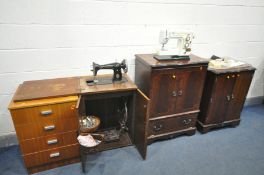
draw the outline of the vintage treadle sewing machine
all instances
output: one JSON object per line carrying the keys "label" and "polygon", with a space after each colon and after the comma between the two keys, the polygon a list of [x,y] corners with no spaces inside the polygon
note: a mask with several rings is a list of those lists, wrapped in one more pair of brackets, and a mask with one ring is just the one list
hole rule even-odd
{"label": "vintage treadle sewing machine", "polygon": [[[88,86],[99,85],[128,82],[127,81],[126,77],[122,77],[122,68],[125,74],[128,70],[125,58],[121,63],[116,62],[102,65],[93,62],[93,67],[92,71],[94,76],[93,80],[87,80],[87,84]],[[127,119],[127,101],[123,96],[122,101],[123,102],[119,104],[119,106],[123,106],[119,109],[118,108],[117,114],[119,117],[119,122],[118,120],[119,125],[118,127],[114,127],[105,131],[104,132],[104,141],[107,142],[117,141],[120,139],[120,135],[124,132],[129,130],[128,129],[126,125]],[[102,69],[111,69],[113,70],[113,74],[112,78],[103,76],[104,77],[97,76],[98,71]]]}
{"label": "vintage treadle sewing machine", "polygon": [[[125,58],[121,63],[116,62],[107,64],[101,65],[98,64],[93,62],[93,70],[92,68],[94,79],[92,80],[87,80],[87,84],[89,85],[93,85],[97,84],[99,85],[115,83],[120,83],[128,81],[124,78],[122,77],[122,73],[121,69],[123,69],[124,73],[127,73],[128,70]],[[102,69],[112,69],[113,71],[113,75],[112,79],[97,77],[97,72]]]}
{"label": "vintage treadle sewing machine", "polygon": [[165,30],[163,30],[160,32],[159,41],[162,46],[161,48],[155,56],[154,54],[154,58],[161,61],[164,60],[187,60],[191,59],[189,57],[191,50],[192,39],[194,38],[194,34],[190,32],[180,32]]}

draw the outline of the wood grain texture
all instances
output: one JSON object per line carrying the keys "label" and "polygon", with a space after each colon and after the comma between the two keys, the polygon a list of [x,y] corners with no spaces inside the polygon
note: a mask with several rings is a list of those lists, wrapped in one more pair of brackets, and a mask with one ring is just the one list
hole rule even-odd
{"label": "wood grain texture", "polygon": [[[128,76],[127,74],[123,74],[123,78],[124,76],[128,81],[123,83],[115,82],[110,84],[100,85],[87,86],[86,80],[93,80],[94,78],[93,76],[81,77],[80,78],[80,89],[81,89],[80,93],[83,94],[97,94],[109,92],[124,91],[132,90],[136,90],[137,88],[137,87]],[[103,77],[110,78],[114,75],[110,74],[106,74],[104,75],[96,75],[99,77]]]}
{"label": "wood grain texture", "polygon": [[[41,165],[49,163],[56,162],[61,160],[66,159],[77,157],[79,156],[79,144],[72,144],[74,145],[63,146],[65,147],[60,147],[44,151],[36,153],[29,154],[23,155],[24,162],[26,167],[32,167]],[[58,153],[60,154],[56,157],[51,157],[52,153],[53,155],[54,153]]]}
{"label": "wood grain texture", "polygon": [[[60,118],[76,118],[75,110],[76,102],[77,101],[72,101],[74,102],[69,102],[53,104],[41,105],[42,106],[31,107],[18,109],[14,109],[10,111],[12,116],[13,121],[15,125],[19,125],[32,123],[43,122],[53,119]],[[43,114],[41,113],[46,113],[44,112],[50,112],[50,114]],[[74,100],[77,100],[77,97],[74,97]],[[48,101],[46,98],[44,101]],[[41,103],[45,104],[45,102]]]}
{"label": "wood grain texture", "polygon": [[[152,54],[142,54],[140,55],[136,55],[136,68],[135,77],[137,85],[140,89],[144,89],[144,93],[149,94],[150,102],[150,114],[149,118],[150,126],[148,129],[148,137],[149,143],[154,140],[157,140],[161,138],[166,138],[177,135],[184,134],[192,135],[195,131],[195,125],[197,114],[199,111],[200,102],[206,74],[207,70],[208,60],[192,55],[190,56],[190,60],[159,61],[154,58]],[[184,127],[178,123],[187,122],[189,126]],[[190,120],[185,118],[186,115],[191,115]],[[153,128],[158,132],[154,134]],[[150,80],[145,80],[146,78],[150,78]]]}
{"label": "wood grain texture", "polygon": [[[50,168],[68,164],[79,160],[79,145],[77,142],[77,138],[78,120],[76,112],[76,104],[78,97],[76,96],[67,96],[65,97],[49,98],[15,102],[12,100],[9,106],[10,111],[20,146],[25,165],[29,173],[33,173],[48,169]],[[51,158],[50,154],[59,152],[58,157]]]}
{"label": "wood grain texture", "polygon": [[[44,122],[32,123],[20,125],[15,125],[15,129],[17,134],[18,139],[21,140],[30,139],[38,137],[46,136],[55,134],[63,132],[72,131],[76,131],[78,127],[78,121],[77,117],[73,118],[65,118],[67,119],[61,118],[51,119]],[[54,129],[46,130],[44,129],[48,126],[54,126]]]}
{"label": "wood grain texture", "polygon": [[12,100],[9,105],[9,110],[24,108],[39,106],[55,104],[59,104],[67,102],[74,102],[78,100],[78,96],[66,96],[64,97],[50,98],[46,99],[30,100],[19,102],[15,102]]}
{"label": "wood grain texture", "polygon": [[149,103],[150,99],[143,94],[140,90],[137,90],[136,94],[135,95],[135,120],[135,136],[134,140],[135,144],[141,155],[143,159],[146,159],[147,151],[147,133],[149,114]]}
{"label": "wood grain texture", "polygon": [[[45,150],[51,149],[64,146],[75,144],[77,143],[77,131],[69,131],[71,132],[57,133],[53,135],[50,135],[42,137],[39,137],[31,139],[24,140],[20,141],[19,146],[20,144],[21,151],[24,155],[32,153],[39,152]],[[51,144],[47,143],[50,141],[53,141],[51,140],[55,140],[55,142]]]}
{"label": "wood grain texture", "polygon": [[193,113],[195,114],[189,114],[180,116],[163,118],[163,119],[152,120],[149,122],[148,133],[148,137],[171,132],[175,131],[182,130],[195,127],[198,113]]}
{"label": "wood grain texture", "polygon": [[209,70],[206,78],[205,87],[203,93],[201,105],[201,111],[198,117],[198,129],[203,133],[205,133],[212,129],[221,127],[226,126],[238,126],[240,119],[240,115],[251,83],[255,69],[254,67],[244,67],[238,71],[235,67],[235,70],[225,70],[225,72],[217,72]]}
{"label": "wood grain texture", "polygon": [[77,77],[72,77],[68,78],[62,78],[52,79],[42,80],[26,81],[21,84],[17,90],[13,98],[13,101],[17,102],[18,101],[22,101],[36,99],[49,98],[62,96],[66,96],[75,95],[79,93],[79,78]]}

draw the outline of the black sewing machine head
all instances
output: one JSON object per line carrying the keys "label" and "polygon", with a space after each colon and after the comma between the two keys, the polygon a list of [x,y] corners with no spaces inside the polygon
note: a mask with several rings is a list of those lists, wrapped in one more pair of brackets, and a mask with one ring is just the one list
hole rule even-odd
{"label": "black sewing machine head", "polygon": [[[123,69],[123,70],[126,74],[128,70],[127,67],[126,60],[124,60],[120,63],[116,62],[103,65],[99,65],[99,64],[93,62],[93,73],[94,77],[96,77],[97,73],[100,69],[112,69],[113,71],[113,76],[111,82],[109,82],[105,80],[100,80],[104,82],[100,82],[99,84],[108,84],[114,82],[122,81],[122,73],[121,69]],[[87,81],[88,85],[92,83],[96,83],[99,81],[94,79],[93,82]],[[126,81],[125,79],[124,81]]]}

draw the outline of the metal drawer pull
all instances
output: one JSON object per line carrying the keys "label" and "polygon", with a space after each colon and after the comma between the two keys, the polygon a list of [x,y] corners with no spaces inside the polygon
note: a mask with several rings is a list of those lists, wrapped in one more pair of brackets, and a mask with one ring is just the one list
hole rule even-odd
{"label": "metal drawer pull", "polygon": [[173,97],[176,97],[177,95],[176,91],[173,91],[172,94]]}
{"label": "metal drawer pull", "polygon": [[231,98],[228,94],[226,97],[228,102],[229,100],[230,102]]}
{"label": "metal drawer pull", "polygon": [[56,139],[51,139],[53,140],[48,140],[47,143],[49,145],[57,143],[59,141]]}
{"label": "metal drawer pull", "polygon": [[154,131],[156,131],[156,132],[161,130],[163,127],[163,125],[162,124],[158,124],[153,126]]}
{"label": "metal drawer pull", "polygon": [[183,124],[187,125],[191,123],[192,119],[185,119],[181,122],[183,122]]}
{"label": "metal drawer pull", "polygon": [[46,129],[46,131],[55,129],[55,125],[47,125],[49,126],[45,126],[44,129],[45,131]]}
{"label": "metal drawer pull", "polygon": [[178,91],[178,96],[182,96],[183,91],[181,90]]}
{"label": "metal drawer pull", "polygon": [[59,154],[61,153],[58,152],[50,154],[50,158],[59,157],[61,155]]}
{"label": "metal drawer pull", "polygon": [[52,110],[44,110],[46,111],[41,111],[41,115],[48,115],[52,114]]}

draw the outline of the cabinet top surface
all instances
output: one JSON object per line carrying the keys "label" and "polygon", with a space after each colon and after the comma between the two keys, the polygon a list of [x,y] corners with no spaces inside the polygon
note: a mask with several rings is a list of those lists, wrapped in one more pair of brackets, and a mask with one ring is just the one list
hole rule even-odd
{"label": "cabinet top surface", "polygon": [[137,56],[136,54],[136,59],[137,59],[142,62],[146,65],[151,67],[154,68],[171,67],[183,66],[194,65],[207,65],[209,61],[209,59],[202,58],[195,55],[190,55],[190,60],[169,60],[159,61],[155,59],[153,54],[138,54]]}
{"label": "cabinet top surface", "polygon": [[[127,82],[106,84],[104,85],[95,85],[89,86],[86,84],[86,80],[93,79],[93,76],[74,77],[66,78],[48,79],[44,80],[26,81],[21,84],[18,88],[14,96],[10,105],[12,104],[11,108],[15,105],[11,103],[15,103],[19,106],[26,106],[32,104],[28,102],[35,102],[40,105],[42,100],[46,105],[48,99],[53,99],[52,102],[57,100],[58,101],[65,101],[65,99],[58,99],[56,98],[61,97],[74,96],[84,94],[91,94],[111,92],[133,90],[137,89],[137,87],[126,74],[122,74],[127,80]],[[103,77],[112,78],[112,74],[107,74],[103,75],[97,75],[97,77]],[[73,100],[71,98],[66,100]]]}
{"label": "cabinet top surface", "polygon": [[69,78],[62,78],[50,79],[42,80],[26,81],[21,84],[18,88],[13,98],[14,101],[20,101],[32,99],[51,98],[53,97],[64,96],[74,95],[78,94],[79,90],[79,78],[77,77],[71,77]]}
{"label": "cabinet top surface", "polygon": [[54,104],[70,102],[74,102],[78,100],[78,96],[68,96],[66,97],[58,97],[54,98],[40,99],[28,100],[24,101],[14,102],[13,99],[10,103],[8,108],[11,110],[16,109],[26,108],[40,106],[46,105],[50,105]]}
{"label": "cabinet top surface", "polygon": [[[109,84],[87,86],[86,81],[89,80],[93,79],[93,76],[88,76],[80,77],[80,94],[95,94],[102,93],[113,92],[124,91],[133,90],[137,89],[137,87],[128,76],[127,74],[123,74],[123,78],[124,76],[127,80],[127,82],[123,82],[121,83],[117,82]],[[108,74],[104,75],[98,75],[96,76],[101,78],[103,77],[106,78],[111,79],[113,75],[111,74]]]}
{"label": "cabinet top surface", "polygon": [[246,64],[241,66],[231,68],[223,69],[216,69],[208,67],[208,71],[212,72],[216,74],[219,74],[232,73],[247,71],[254,71],[257,69],[255,68],[249,64]]}

